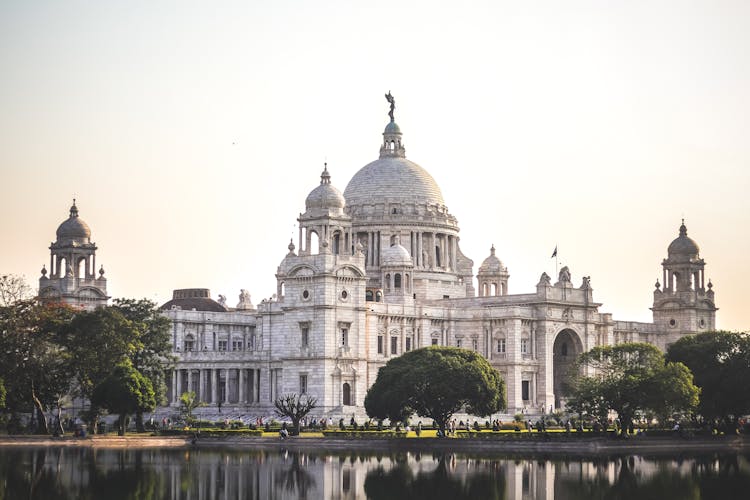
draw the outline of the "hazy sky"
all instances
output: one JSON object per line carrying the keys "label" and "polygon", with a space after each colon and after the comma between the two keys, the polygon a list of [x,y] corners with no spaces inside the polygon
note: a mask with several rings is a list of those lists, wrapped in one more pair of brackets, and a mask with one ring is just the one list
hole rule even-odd
{"label": "hazy sky", "polygon": [[698,242],[716,293],[719,328],[750,329],[748,245],[750,238],[750,2],[713,0],[407,2],[298,1],[176,2],[140,1],[3,1],[0,7],[0,273],[21,273],[36,287],[40,268],[49,261],[49,246],[75,195],[83,219],[90,225],[113,297],[147,297],[162,303],[175,288],[206,287],[236,303],[240,288],[248,288],[255,303],[275,292],[275,275],[309,191],[318,185],[324,160],[341,192],[356,171],[377,157],[388,110],[383,94],[392,91],[408,157],[428,170],[441,187],[448,209],[459,220],[462,251],[479,266],[493,243],[510,272],[510,293],[532,292],[541,272],[555,273],[552,251],[557,243],[561,263],[570,267],[575,285],[590,274],[596,300],[617,319],[647,321],[660,264],[684,216],[690,236]]}

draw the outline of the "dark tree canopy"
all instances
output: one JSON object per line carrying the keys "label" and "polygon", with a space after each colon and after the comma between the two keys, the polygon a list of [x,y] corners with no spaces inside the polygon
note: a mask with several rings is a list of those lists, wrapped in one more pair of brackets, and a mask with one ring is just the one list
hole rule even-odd
{"label": "dark tree canopy", "polygon": [[376,418],[388,418],[393,422],[402,421],[414,413],[426,418],[433,418],[443,433],[447,423],[455,412],[462,411],[479,416],[485,416],[505,408],[505,385],[499,373],[480,355],[473,351],[453,347],[431,346],[411,351],[393,359],[380,369],[376,380],[365,397],[365,407],[369,416]]}
{"label": "dark tree canopy", "polygon": [[693,374],[695,383],[702,391],[699,412],[706,419],[722,418],[735,419],[750,412],[750,348],[750,336],[742,333],[723,331],[701,333],[685,337],[671,345],[667,352],[667,359],[686,364]]}
{"label": "dark tree canopy", "polygon": [[126,361],[116,366],[112,372],[94,387],[91,400],[92,404],[105,409],[112,413],[118,414],[120,418],[120,432],[124,434],[125,426],[125,416],[140,411],[152,411],[156,405],[153,389],[149,380],[133,367],[130,362]]}
{"label": "dark tree canopy", "polygon": [[625,343],[617,345],[598,346],[580,356],[577,369],[580,374],[574,383],[573,395],[567,404],[569,409],[583,415],[603,420],[610,409],[617,413],[623,428],[628,428],[636,414],[650,412],[663,418],[675,412],[691,411],[697,406],[699,390],[693,383],[690,371],[680,363],[665,363],[664,355],[654,345],[645,343]]}

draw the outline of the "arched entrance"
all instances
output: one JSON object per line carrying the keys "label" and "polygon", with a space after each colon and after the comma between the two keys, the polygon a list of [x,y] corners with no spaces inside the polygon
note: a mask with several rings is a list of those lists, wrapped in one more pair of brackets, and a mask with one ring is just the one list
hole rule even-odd
{"label": "arched entrance", "polygon": [[557,334],[553,346],[553,380],[554,402],[555,408],[561,408],[568,393],[571,379],[574,374],[571,373],[577,357],[581,354],[583,350],[581,341],[577,333],[571,329],[564,329]]}
{"label": "arched entrance", "polygon": [[351,387],[349,383],[344,383],[343,386],[343,405],[347,406],[351,405]]}

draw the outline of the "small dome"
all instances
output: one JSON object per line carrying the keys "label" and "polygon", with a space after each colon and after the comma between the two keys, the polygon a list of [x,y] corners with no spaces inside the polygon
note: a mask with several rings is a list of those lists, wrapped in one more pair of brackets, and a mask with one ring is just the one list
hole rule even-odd
{"label": "small dome", "polygon": [[384,135],[393,135],[397,134],[400,135],[402,134],[400,128],[395,122],[391,121],[386,126],[384,130]]}
{"label": "small dome", "polygon": [[58,242],[61,242],[67,240],[84,240],[83,243],[88,243],[91,233],[89,226],[78,216],[78,210],[74,202],[70,209],[70,217],[58,227],[56,234]]}
{"label": "small dome", "polygon": [[496,257],[495,252],[495,248],[493,244],[490,251],[491,252],[490,256],[485,259],[481,265],[478,270],[478,274],[494,274],[507,271],[505,267],[498,257]]}
{"label": "small dome", "polygon": [[305,205],[307,210],[314,209],[343,209],[345,204],[345,199],[341,192],[330,183],[330,175],[327,170],[327,164],[321,175],[321,182],[319,186],[312,190],[306,199]]}
{"label": "small dome", "polygon": [[187,311],[222,312],[229,311],[226,307],[222,305],[210,298],[210,289],[178,289],[173,291],[173,298],[161,306],[160,309],[166,311],[176,309]]}
{"label": "small dome", "polygon": [[398,243],[391,246],[384,251],[382,255],[381,266],[404,266],[413,267],[413,261],[407,249]]}
{"label": "small dome", "polygon": [[699,248],[696,242],[687,236],[687,230],[683,220],[679,230],[679,236],[671,242],[668,248],[668,256],[698,257],[699,252]]}

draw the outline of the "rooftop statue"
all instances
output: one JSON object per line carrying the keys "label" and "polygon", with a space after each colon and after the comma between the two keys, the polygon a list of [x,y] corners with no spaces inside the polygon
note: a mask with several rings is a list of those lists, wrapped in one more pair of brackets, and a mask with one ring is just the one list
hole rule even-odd
{"label": "rooftop statue", "polygon": [[392,123],[394,120],[395,98],[391,95],[390,90],[385,96],[385,97],[390,104],[390,109],[388,114]]}

